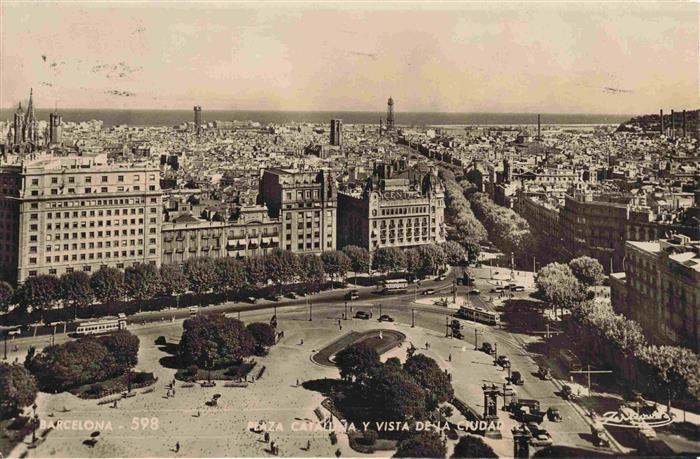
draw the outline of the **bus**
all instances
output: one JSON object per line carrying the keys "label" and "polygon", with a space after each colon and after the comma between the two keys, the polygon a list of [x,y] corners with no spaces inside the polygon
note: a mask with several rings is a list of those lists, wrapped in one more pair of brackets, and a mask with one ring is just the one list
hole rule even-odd
{"label": "bus", "polygon": [[458,312],[458,316],[462,318],[476,322],[479,322],[491,325],[498,325],[500,322],[500,317],[499,313],[486,310],[486,309],[469,305],[467,306],[461,306]]}
{"label": "bus", "polygon": [[117,317],[107,317],[99,320],[83,322],[78,325],[75,334],[79,336],[94,334],[108,333],[120,330],[124,330],[128,327],[125,313],[119,313]]}
{"label": "bus", "polygon": [[381,291],[382,294],[389,294],[406,292],[408,288],[409,282],[405,279],[394,279],[392,280],[386,280],[381,283],[382,288]]}
{"label": "bus", "polygon": [[581,363],[578,357],[570,350],[565,348],[560,350],[559,354],[561,359],[566,366],[569,371],[578,371],[582,369]]}

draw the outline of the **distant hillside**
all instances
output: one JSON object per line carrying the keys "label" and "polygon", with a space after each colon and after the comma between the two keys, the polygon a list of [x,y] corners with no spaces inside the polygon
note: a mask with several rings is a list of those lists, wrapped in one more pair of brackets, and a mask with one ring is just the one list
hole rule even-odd
{"label": "distant hillside", "polygon": [[[624,122],[618,127],[617,132],[659,133],[660,127],[660,118],[659,114],[650,114],[632,118],[628,121]],[[694,110],[690,111],[686,111],[687,134],[690,136],[700,140],[700,110]],[[676,112],[674,116],[677,137],[682,135],[682,112]],[[665,129],[672,126],[670,113],[664,113],[663,120]]]}

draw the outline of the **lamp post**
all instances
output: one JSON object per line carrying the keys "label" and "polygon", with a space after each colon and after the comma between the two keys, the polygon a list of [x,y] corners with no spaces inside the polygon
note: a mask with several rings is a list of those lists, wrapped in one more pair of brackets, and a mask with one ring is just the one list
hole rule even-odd
{"label": "lamp post", "polygon": [[495,342],[494,345],[494,365],[497,365],[498,356],[497,347],[497,342]]}
{"label": "lamp post", "polygon": [[33,412],[33,420],[32,439],[32,443],[36,442],[36,435],[35,435],[38,422],[38,416],[36,413],[37,405],[35,402],[32,406]]}
{"label": "lamp post", "polygon": [[309,308],[309,321],[312,321],[312,306],[311,302],[307,300],[307,301]]}
{"label": "lamp post", "polygon": [[128,393],[131,393],[131,378],[132,368],[129,368],[127,372],[127,374],[128,382],[127,380]]}
{"label": "lamp post", "polygon": [[8,340],[9,332],[10,331],[6,330],[4,332],[4,355],[3,360],[7,360],[8,356],[8,350],[7,348],[8,344]]}
{"label": "lamp post", "polygon": [[446,329],[446,333],[445,337],[450,337],[449,317],[450,316],[447,316],[445,317],[446,323],[445,322]]}
{"label": "lamp post", "polygon": [[344,314],[343,319],[346,320],[347,320],[348,312],[347,308],[348,304],[347,303],[347,299],[344,303]]}
{"label": "lamp post", "polygon": [[412,312],[411,317],[411,327],[414,328],[415,326],[415,308],[412,308],[411,311]]}

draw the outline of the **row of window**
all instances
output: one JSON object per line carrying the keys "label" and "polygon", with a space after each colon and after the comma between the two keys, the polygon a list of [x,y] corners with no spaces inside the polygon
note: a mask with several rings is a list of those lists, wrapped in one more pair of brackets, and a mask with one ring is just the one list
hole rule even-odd
{"label": "row of window", "polygon": [[[93,176],[83,176],[84,180],[85,181],[81,183],[89,184],[93,184]],[[109,183],[109,176],[103,174],[100,178],[99,183]],[[66,181],[70,184],[76,184],[76,176],[68,176]],[[31,178],[31,186],[39,186],[39,178]],[[142,176],[134,174],[131,179],[135,182],[140,182]],[[117,182],[124,183],[125,179],[125,175],[117,175]],[[58,184],[60,179],[56,176],[53,177],[51,177],[51,184]],[[151,174],[149,177],[150,182],[156,180],[155,174]],[[99,182],[95,176],[95,183]]]}
{"label": "row of window", "polygon": [[[122,192],[137,191],[141,191],[140,186],[136,185],[131,188],[126,187],[122,186],[112,187],[100,187],[99,190],[87,187],[83,189],[83,194],[104,193]],[[63,189],[53,188],[50,191],[50,195],[55,195],[76,194],[76,189],[68,187],[63,193]],[[39,190],[31,190],[31,196],[39,196]],[[151,185],[148,187],[148,191],[156,191],[155,185]]]}
{"label": "row of window", "polygon": [[[108,259],[113,257],[115,258],[119,258],[121,252],[121,257],[126,257],[143,256],[143,249],[137,250],[105,252],[96,252],[98,253],[63,255],[62,257],[58,255],[52,257],[47,255],[46,259],[46,263],[75,261],[79,260]],[[37,257],[29,257],[29,265],[37,265]],[[149,255],[156,255],[156,249],[154,248],[148,250]]]}
{"label": "row of window", "polygon": [[[390,215],[405,215],[417,213],[426,213],[428,210],[428,206],[414,206],[416,207],[410,206],[412,207],[399,207],[395,208],[381,209],[381,216]],[[434,205],[432,211],[435,212],[435,208]]]}
{"label": "row of window", "polygon": [[[47,272],[51,275],[59,275],[58,271],[54,268],[50,268]],[[29,277],[34,277],[38,275],[38,272],[35,270],[31,270],[27,273]],[[82,267],[82,271],[88,272],[92,272],[92,266],[88,265]],[[72,267],[66,267],[64,273],[72,273],[75,269]],[[118,269],[124,269],[124,263],[118,263],[114,266]],[[147,263],[153,265],[158,264],[152,260]],[[132,265],[136,266],[142,263],[139,262],[133,262]],[[109,265],[101,265],[100,268],[105,268]]]}
{"label": "row of window", "polygon": [[[92,249],[96,248],[101,249],[102,247],[111,248],[113,243],[115,247],[131,245],[132,246],[139,245],[139,246],[143,245],[143,239],[129,239],[131,240],[111,241],[86,242],[69,244],[53,244],[55,245],[48,244],[45,248],[46,252],[56,251],[64,250]],[[149,245],[157,245],[157,238],[151,238],[147,241]],[[29,253],[37,253],[37,246],[29,246]]]}

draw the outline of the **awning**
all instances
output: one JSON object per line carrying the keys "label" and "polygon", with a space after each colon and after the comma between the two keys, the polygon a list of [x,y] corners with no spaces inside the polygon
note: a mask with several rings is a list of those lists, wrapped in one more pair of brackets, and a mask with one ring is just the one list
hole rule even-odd
{"label": "awning", "polygon": [[272,243],[278,243],[280,242],[279,237],[275,237],[277,236],[271,238]]}

